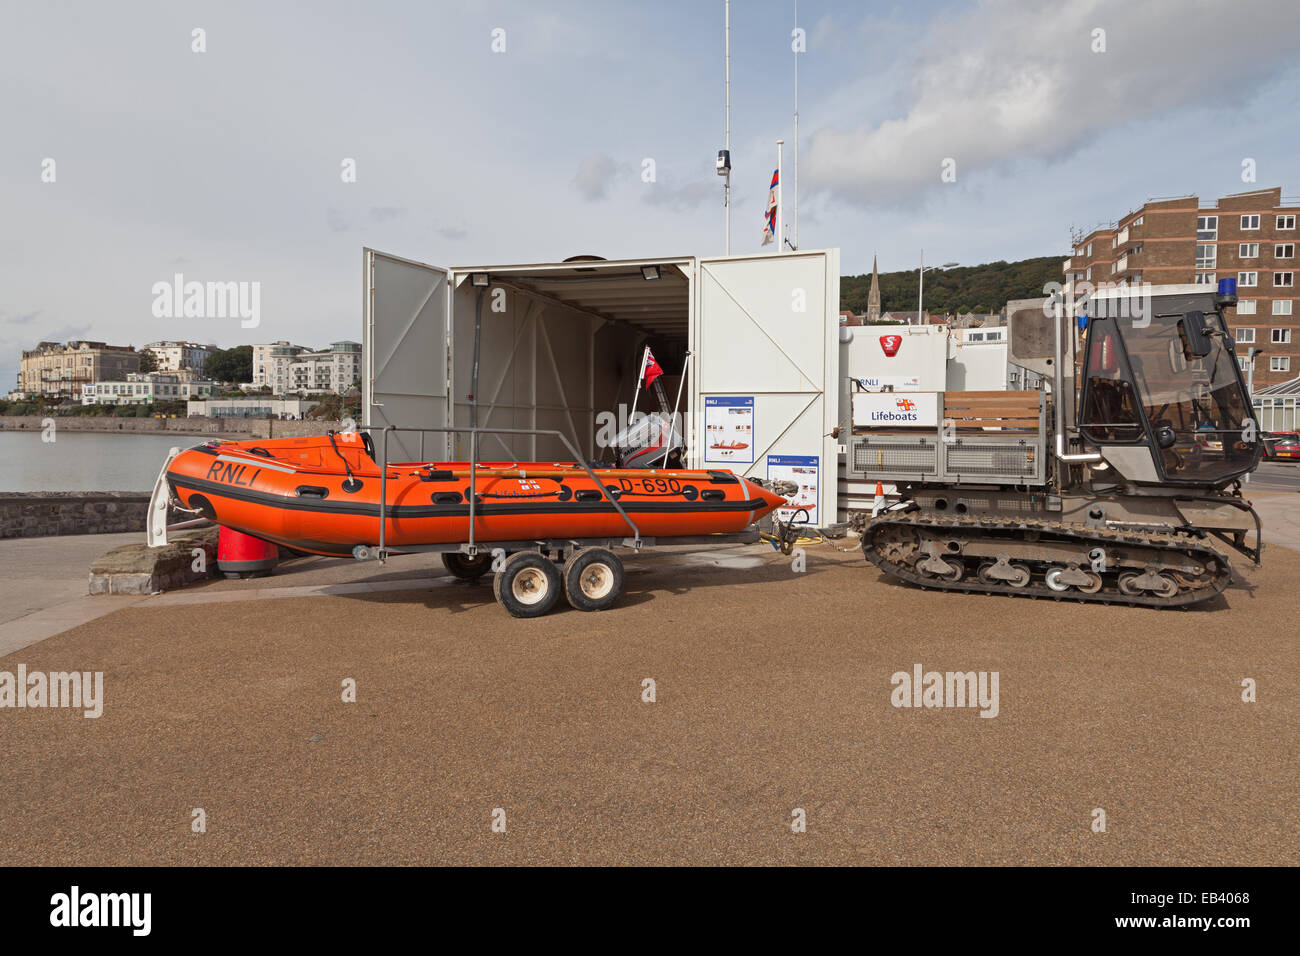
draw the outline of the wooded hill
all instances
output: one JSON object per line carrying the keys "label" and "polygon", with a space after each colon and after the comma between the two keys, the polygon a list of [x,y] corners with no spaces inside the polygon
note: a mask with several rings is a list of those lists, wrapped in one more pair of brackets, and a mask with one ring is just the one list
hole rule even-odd
{"label": "wooded hill", "polygon": [[[1009,262],[1001,261],[979,265],[927,271],[925,275],[924,308],[931,313],[995,312],[1003,308],[1008,300],[1043,296],[1046,283],[1063,281],[1062,263],[1067,255],[1056,255]],[[916,268],[906,271],[879,273],[882,311],[915,311],[917,307],[918,275]],[[841,276],[840,309],[866,313],[872,275]]]}

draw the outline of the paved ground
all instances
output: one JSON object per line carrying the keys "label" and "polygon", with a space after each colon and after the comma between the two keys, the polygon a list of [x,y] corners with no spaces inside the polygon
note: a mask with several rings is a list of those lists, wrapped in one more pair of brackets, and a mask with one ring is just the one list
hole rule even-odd
{"label": "paved ground", "polygon": [[[810,548],[806,574],[792,574],[787,560],[757,546],[719,556],[662,554],[630,562],[628,594],[620,607],[595,616],[567,610],[530,623],[512,620],[491,601],[489,589],[427,576],[425,558],[397,558],[386,569],[318,559],[264,582],[224,582],[140,602],[0,659],[0,670],[103,670],[106,702],[98,720],[64,710],[0,710],[0,840],[7,862],[112,864],[235,863],[872,863],[1297,864],[1300,707],[1294,601],[1300,554],[1276,548],[1233,589],[1200,610],[1155,611],[924,592],[888,581],[853,552]],[[1000,714],[988,720],[969,709],[896,709],[890,703],[892,673],[924,669],[999,672]],[[1258,681],[1259,702],[1241,702],[1242,678]],[[808,833],[790,832],[793,809],[807,810]],[[207,833],[190,832],[194,807],[206,810]],[[356,680],[358,702],[340,701],[341,681]],[[494,807],[506,811],[507,833],[490,832]],[[1107,833],[1091,832],[1094,808],[1106,810]],[[656,681],[657,702],[641,702],[643,679]]]}
{"label": "paved ground", "polygon": [[137,602],[137,597],[92,597],[87,594],[89,568],[92,561],[107,550],[120,545],[143,540],[141,533],[65,536],[0,540],[0,565],[4,570],[0,583],[0,657]]}
{"label": "paved ground", "polygon": [[92,561],[107,550],[124,544],[143,541],[143,532],[125,534],[58,536],[23,539],[7,539],[0,541],[0,558],[5,568],[3,585],[0,589],[0,624],[87,596],[88,569]]}
{"label": "paved ground", "polygon": [[1250,492],[1259,491],[1279,491],[1300,492],[1300,461],[1282,461],[1280,462],[1264,462],[1245,484],[1248,497]]}

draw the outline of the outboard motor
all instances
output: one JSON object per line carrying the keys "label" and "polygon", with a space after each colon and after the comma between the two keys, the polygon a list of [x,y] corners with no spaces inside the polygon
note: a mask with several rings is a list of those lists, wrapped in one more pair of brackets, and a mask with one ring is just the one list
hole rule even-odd
{"label": "outboard motor", "polygon": [[680,467],[681,454],[684,450],[685,444],[681,431],[667,415],[656,411],[640,417],[617,435],[613,441],[617,468],[653,468]]}

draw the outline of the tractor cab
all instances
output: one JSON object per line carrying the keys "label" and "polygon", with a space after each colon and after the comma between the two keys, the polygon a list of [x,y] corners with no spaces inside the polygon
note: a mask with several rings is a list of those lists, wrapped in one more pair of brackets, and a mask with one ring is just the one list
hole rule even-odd
{"label": "tractor cab", "polygon": [[1084,346],[1078,412],[1078,434],[1121,476],[1133,482],[1218,487],[1256,468],[1263,446],[1262,435],[1252,409],[1223,309],[1236,303],[1235,280],[1223,280],[1218,289],[1154,296],[1137,287],[1131,290],[1113,290],[1092,296]]}

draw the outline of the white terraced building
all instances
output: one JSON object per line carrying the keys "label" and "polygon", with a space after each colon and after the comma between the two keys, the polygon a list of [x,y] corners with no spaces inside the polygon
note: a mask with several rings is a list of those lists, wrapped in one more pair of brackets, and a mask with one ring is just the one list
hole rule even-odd
{"label": "white terraced building", "polygon": [[216,345],[177,341],[159,341],[144,345],[143,350],[151,352],[156,360],[158,372],[172,372],[187,369],[201,372],[208,357],[218,349]]}
{"label": "white terraced building", "polygon": [[103,381],[83,384],[81,394],[82,405],[106,404],[111,405],[146,404],[178,401],[210,396],[215,383],[180,374],[156,373],[129,373],[126,381]]}

